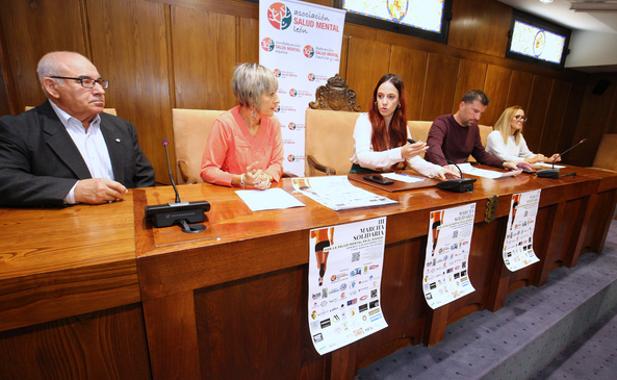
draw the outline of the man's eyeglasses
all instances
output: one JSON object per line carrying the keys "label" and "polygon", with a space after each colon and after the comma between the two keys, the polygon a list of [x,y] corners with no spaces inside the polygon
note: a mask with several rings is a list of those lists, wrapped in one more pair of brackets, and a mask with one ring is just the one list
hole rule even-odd
{"label": "man's eyeglasses", "polygon": [[516,115],[515,114],[514,119],[519,120],[523,122],[525,122],[529,119],[523,115]]}
{"label": "man's eyeglasses", "polygon": [[51,76],[51,75],[47,77],[58,79],[67,79],[79,81],[82,87],[92,89],[90,88],[94,88],[97,83],[104,89],[107,89],[109,85],[109,81],[101,78],[97,79],[93,79],[87,76],[72,77],[58,76]]}

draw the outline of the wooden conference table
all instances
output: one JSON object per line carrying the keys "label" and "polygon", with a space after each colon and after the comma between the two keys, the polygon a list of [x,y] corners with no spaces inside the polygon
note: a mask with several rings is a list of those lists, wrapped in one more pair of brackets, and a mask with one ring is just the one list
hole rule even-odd
{"label": "wooden conference table", "polygon": [[[152,230],[144,221],[144,205],[173,201],[171,186],[133,190],[123,202],[97,206],[77,206],[59,210],[0,209],[0,358],[0,378],[128,378],[293,379],[351,378],[357,369],[403,346],[422,343],[432,345],[440,341],[449,323],[480,309],[500,309],[509,293],[520,287],[543,284],[551,270],[561,265],[572,266],[586,247],[601,252],[617,200],[617,173],[571,166],[562,172],[576,171],[578,175],[554,180],[525,175],[497,180],[479,179],[472,193],[456,194],[429,188],[391,194],[370,188],[400,202],[396,205],[335,212],[297,194],[307,207],[252,213],[230,189],[203,184],[179,186],[184,200],[208,200],[212,205],[205,234],[183,234],[178,227]],[[363,220],[387,215],[386,241],[382,285],[382,309],[390,327],[323,357],[316,353],[310,339],[307,314],[309,229]],[[476,214],[469,264],[470,279],[477,291],[434,311],[424,301],[421,284],[429,211],[476,202]],[[511,274],[502,263],[501,250],[512,193],[542,189],[533,245],[541,262]],[[287,179],[282,187],[292,190]]]}

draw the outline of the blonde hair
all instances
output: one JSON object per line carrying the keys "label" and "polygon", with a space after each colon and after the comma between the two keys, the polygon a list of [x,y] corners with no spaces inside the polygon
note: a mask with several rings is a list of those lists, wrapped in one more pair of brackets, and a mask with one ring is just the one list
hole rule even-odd
{"label": "blonde hair", "polygon": [[256,63],[244,63],[237,66],[234,71],[232,79],[232,86],[234,94],[239,104],[251,107],[255,106],[259,107],[262,94],[276,92],[278,88],[278,82],[272,71],[263,66]]}
{"label": "blonde hair", "polygon": [[516,130],[512,135],[511,124],[512,120],[515,114],[519,110],[523,110],[522,106],[515,105],[505,109],[494,125],[493,129],[500,132],[504,142],[504,144],[507,144],[509,136],[514,135],[514,137],[516,144],[519,144],[522,133],[522,129],[520,130]]}

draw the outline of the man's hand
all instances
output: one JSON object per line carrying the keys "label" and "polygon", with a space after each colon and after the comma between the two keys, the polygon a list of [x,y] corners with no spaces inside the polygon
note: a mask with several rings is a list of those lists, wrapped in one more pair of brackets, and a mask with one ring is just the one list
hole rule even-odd
{"label": "man's hand", "polygon": [[535,172],[535,170],[531,164],[527,162],[522,161],[516,164],[516,166],[517,168],[529,173],[531,172]]}
{"label": "man's hand", "polygon": [[120,183],[112,180],[95,178],[95,179],[78,180],[74,192],[76,202],[90,204],[99,204],[109,202],[122,200],[127,191],[126,187]]}
{"label": "man's hand", "polygon": [[513,170],[517,170],[520,168],[518,168],[516,163],[511,161],[504,161],[503,164],[502,163],[504,169]]}

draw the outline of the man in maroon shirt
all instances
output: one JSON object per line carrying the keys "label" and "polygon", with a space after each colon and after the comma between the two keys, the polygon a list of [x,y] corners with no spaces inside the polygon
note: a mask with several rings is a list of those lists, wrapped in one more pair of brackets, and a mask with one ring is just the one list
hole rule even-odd
{"label": "man in maroon shirt", "polygon": [[445,166],[451,163],[465,163],[470,154],[481,164],[514,170],[518,169],[516,163],[502,160],[496,156],[486,151],[481,141],[478,124],[480,117],[487,107],[489,102],[488,98],[482,90],[470,90],[465,93],[459,105],[459,109],[455,114],[443,115],[435,119],[429,131],[427,142],[428,149],[425,155],[425,159],[438,165]]}

